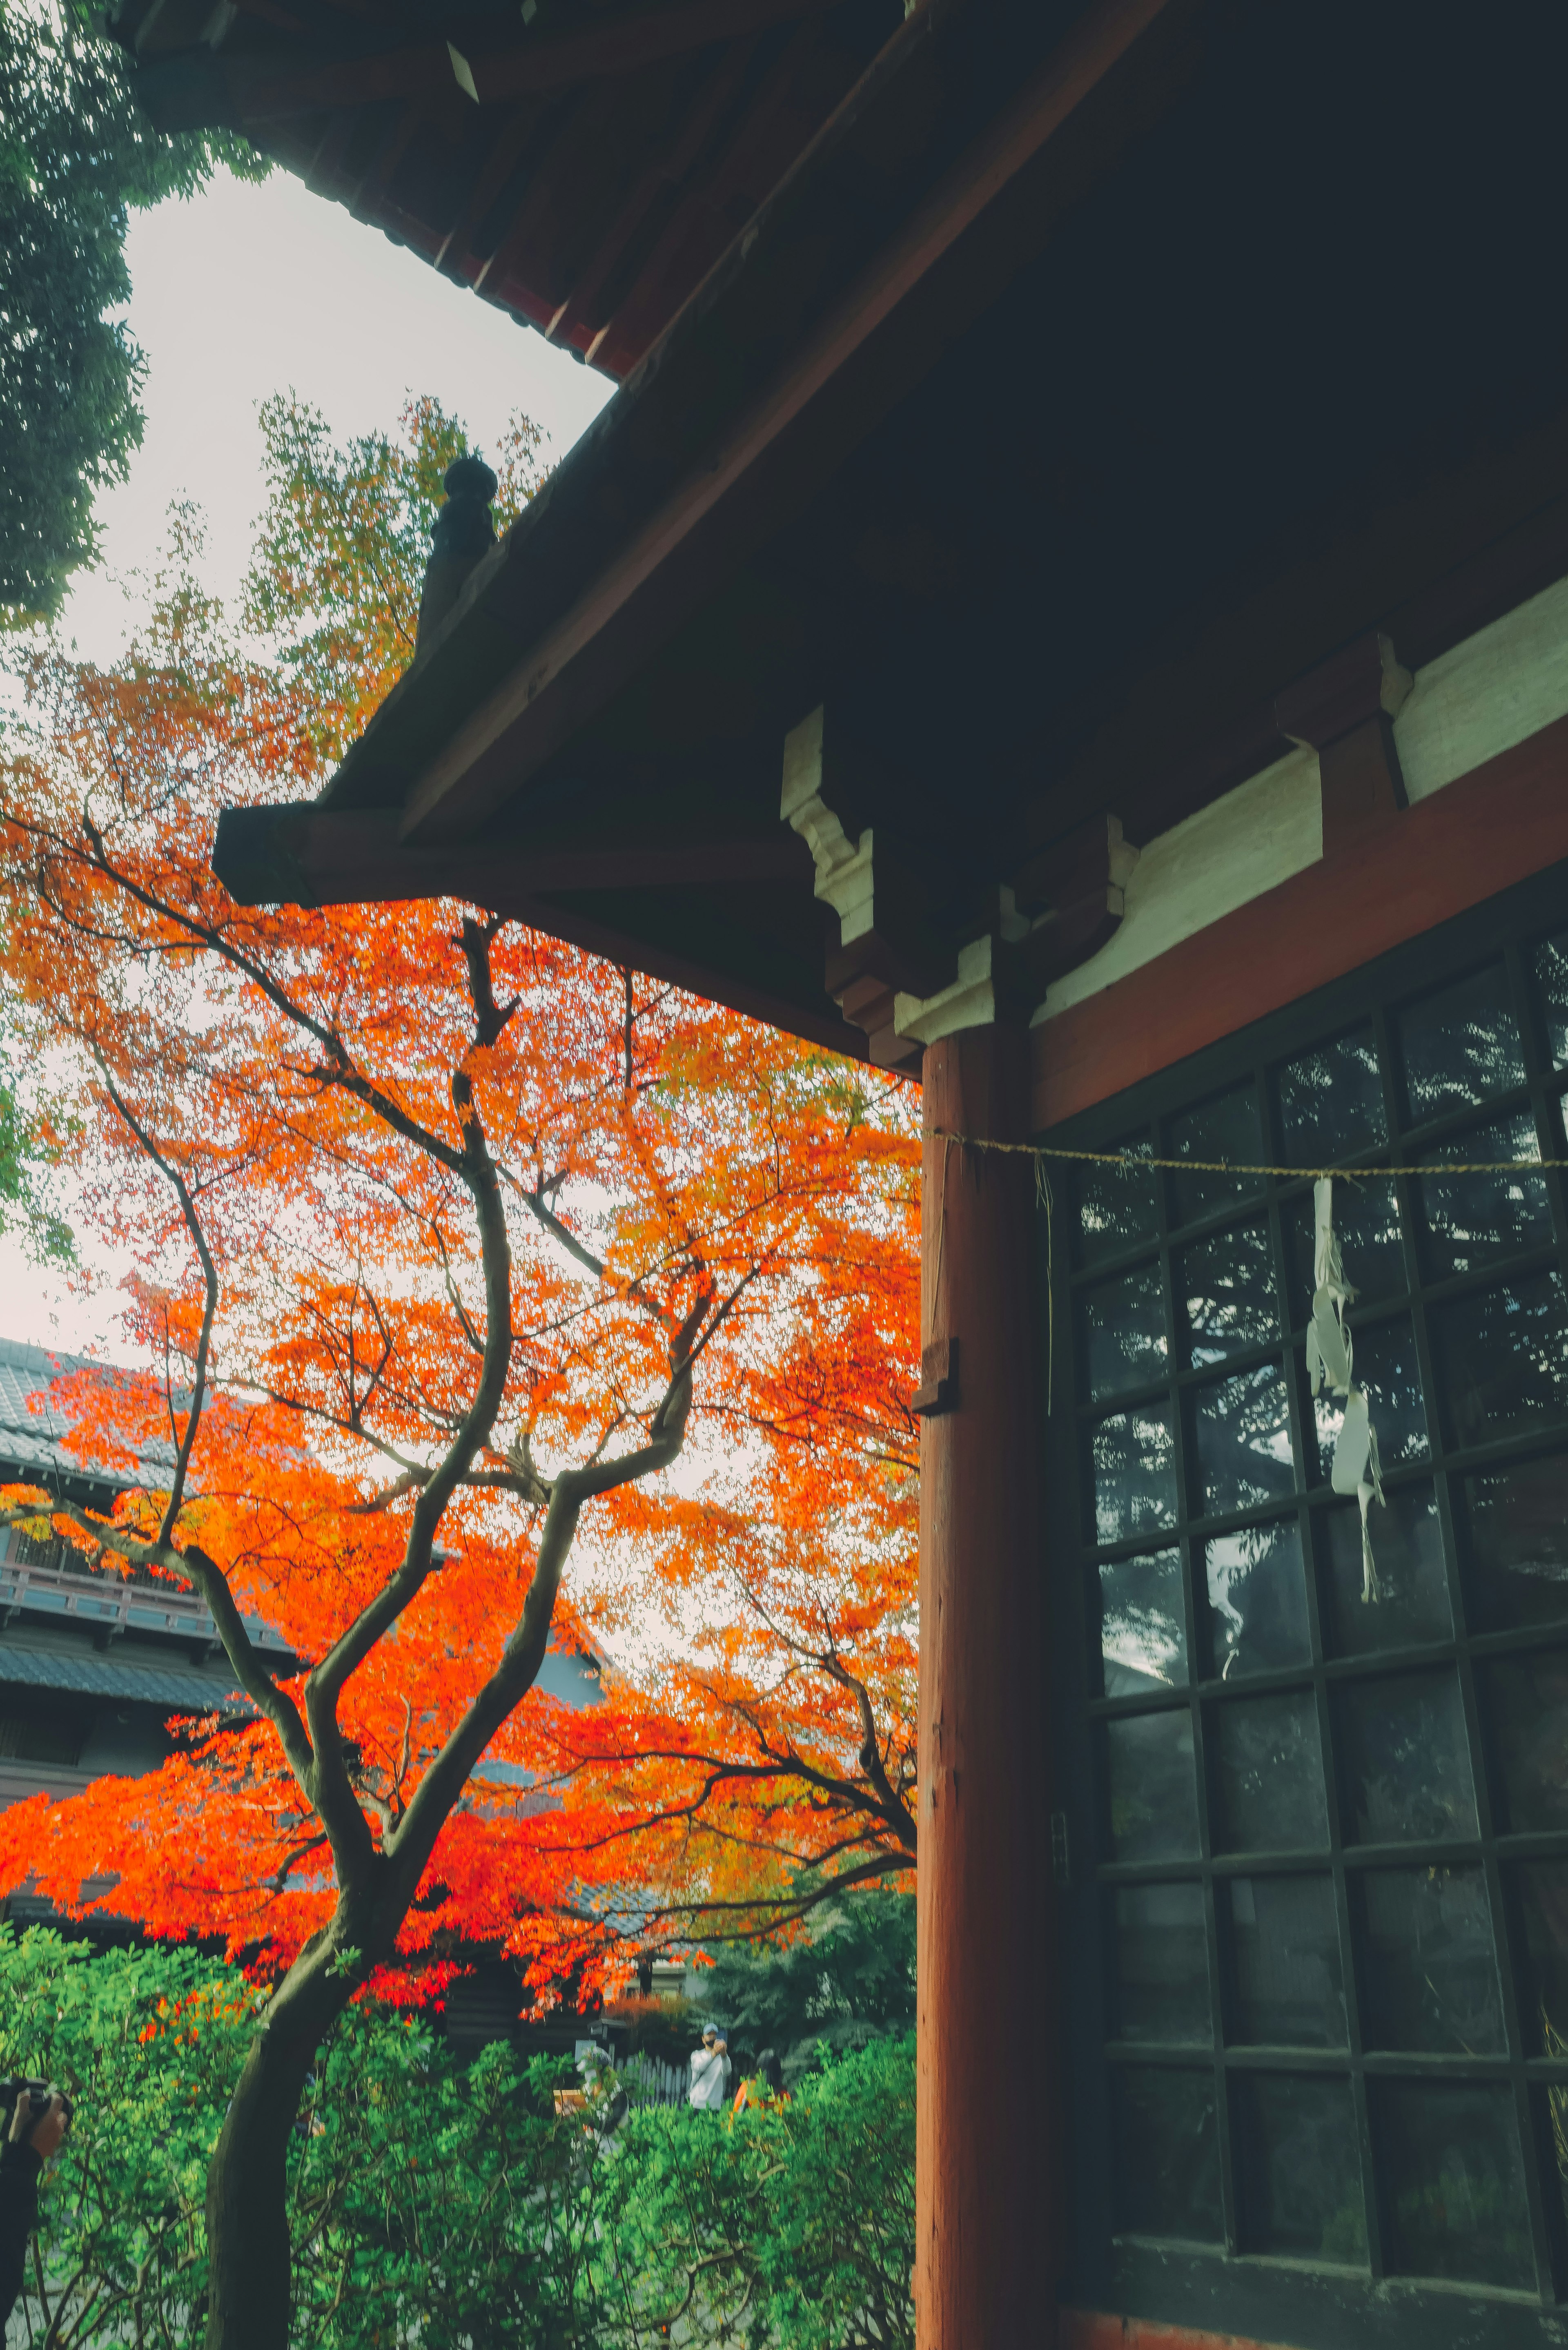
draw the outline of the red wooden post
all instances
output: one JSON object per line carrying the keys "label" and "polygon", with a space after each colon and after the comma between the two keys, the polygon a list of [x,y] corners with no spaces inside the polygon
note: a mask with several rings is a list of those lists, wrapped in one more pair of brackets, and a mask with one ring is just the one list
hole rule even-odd
{"label": "red wooden post", "polygon": [[920,1802],[916,2302],[919,2350],[1031,2350],[1054,2342],[1056,2044],[1048,1941],[1049,1818],[1035,1363],[1034,1180],[1028,1157],[967,1149],[941,1134],[1023,1140],[1031,1100],[1029,1038],[1024,1031],[990,1025],[935,1042],[925,1052],[921,1314],[928,1353],[920,1458]]}

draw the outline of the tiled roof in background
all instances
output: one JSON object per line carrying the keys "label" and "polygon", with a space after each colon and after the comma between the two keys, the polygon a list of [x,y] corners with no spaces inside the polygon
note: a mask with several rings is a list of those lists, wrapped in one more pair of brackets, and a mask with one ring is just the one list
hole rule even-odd
{"label": "tiled roof in background", "polygon": [[[63,1451],[61,1441],[67,1424],[58,1413],[33,1410],[29,1399],[46,1392],[53,1379],[79,1369],[96,1369],[109,1380],[123,1375],[112,1366],[92,1364],[88,1358],[14,1340],[0,1337],[0,1462],[22,1469],[53,1470],[78,1478],[96,1476]],[[146,1447],[141,1459],[151,1471],[168,1466],[172,1457],[170,1446],[155,1442]],[[119,1481],[98,1471],[95,1482],[116,1485]]]}

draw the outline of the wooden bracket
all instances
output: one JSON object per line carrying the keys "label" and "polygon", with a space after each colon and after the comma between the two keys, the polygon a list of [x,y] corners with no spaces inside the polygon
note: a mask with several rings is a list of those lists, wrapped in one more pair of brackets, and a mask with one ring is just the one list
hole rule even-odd
{"label": "wooden bracket", "polygon": [[1397,662],[1390,639],[1377,632],[1361,637],[1275,700],[1275,719],[1283,735],[1318,750],[1321,772],[1324,855],[1355,849],[1407,804],[1392,723],[1411,689],[1411,676]]}
{"label": "wooden bracket", "polygon": [[920,1382],[913,1397],[911,1408],[917,1417],[935,1417],[955,1409],[959,1400],[959,1340],[954,1336],[933,1342],[922,1350]]}

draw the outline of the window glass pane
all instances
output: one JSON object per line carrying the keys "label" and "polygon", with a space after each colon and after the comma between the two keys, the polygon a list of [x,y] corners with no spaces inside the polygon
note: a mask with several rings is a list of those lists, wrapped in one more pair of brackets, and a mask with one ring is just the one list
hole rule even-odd
{"label": "window glass pane", "polygon": [[1396,1021],[1402,1054],[1407,1120],[1412,1125],[1468,1102],[1477,1102],[1524,1081],[1523,1064],[1504,970],[1501,962],[1445,987],[1403,1011]]}
{"label": "window glass pane", "polygon": [[1335,1729],[1348,1813],[1347,1832],[1364,1843],[1472,1838],[1479,1833],[1472,1773],[1457,1678],[1450,1669],[1345,1686],[1335,1692]]}
{"label": "window glass pane", "polygon": [[1098,1573],[1101,1611],[1100,1632],[1104,1694],[1112,1697],[1127,1696],[1156,1686],[1184,1685],[1188,1678],[1185,1624],[1179,1553],[1173,1549],[1099,1565]]}
{"label": "window glass pane", "polygon": [[1112,2072],[1113,2115],[1117,2159],[1116,2223],[1126,2230],[1187,2241],[1218,2243],[1222,2238],[1217,2125],[1212,2073],[1117,2065]]}
{"label": "window glass pane", "polygon": [[[1363,1306],[1406,1293],[1407,1278],[1394,1185],[1386,1179],[1369,1179],[1363,1186],[1336,1182],[1334,1198],[1334,1222],[1345,1274]],[[1314,1210],[1310,1189],[1286,1202],[1282,1210],[1290,1257],[1292,1288],[1287,1307],[1292,1328],[1303,1328],[1309,1319],[1314,1285]]]}
{"label": "window glass pane", "polygon": [[1534,951],[1533,969],[1546,1023],[1547,1048],[1551,1059],[1559,1066],[1568,1066],[1568,930],[1541,943]]}
{"label": "window glass pane", "polygon": [[1432,1319],[1445,1406],[1456,1442],[1465,1446],[1522,1432],[1568,1410],[1568,1324],[1561,1276],[1553,1270],[1459,1301],[1434,1313]]}
{"label": "window glass pane", "polygon": [[1370,2048],[1470,2054],[1507,2053],[1490,1908],[1480,1867],[1357,1871],[1352,1896],[1359,1910],[1365,1984],[1364,2042]]}
{"label": "window glass pane", "polygon": [[1168,1375],[1168,1355],[1159,1262],[1156,1261],[1085,1293],[1081,1301],[1088,1394],[1096,1401],[1160,1381]]}
{"label": "window glass pane", "polygon": [[1311,1648],[1299,1528],[1293,1519],[1215,1538],[1202,1546],[1211,1663],[1214,1673],[1230,1679],[1309,1660]]}
{"label": "window glass pane", "polygon": [[[1545,1174],[1480,1172],[1466,1174],[1423,1173],[1415,1183],[1423,1236],[1423,1258],[1428,1280],[1476,1270],[1497,1258],[1550,1240],[1552,1232]],[[1427,1165],[1453,1161],[1540,1160],[1539,1144],[1533,1118],[1523,1113],[1455,1138],[1429,1155]]]}
{"label": "window glass pane", "polygon": [[[1264,1158],[1261,1118],[1255,1088],[1250,1082],[1170,1120],[1168,1157],[1258,1166]],[[1264,1187],[1262,1176],[1195,1170],[1176,1172],[1171,1178],[1170,1211],[1172,1223],[1179,1226],[1219,1209],[1231,1201],[1256,1197]]]}
{"label": "window glass pane", "polygon": [[1521,2017],[1526,2049],[1530,2054],[1560,2059],[1568,2058],[1568,1861],[1559,1860],[1520,1866],[1510,1872],[1511,1889],[1517,1901],[1523,1929],[1521,1957]]}
{"label": "window glass pane", "polygon": [[1231,2038],[1242,2044],[1344,2047],[1348,2040],[1339,1938],[1331,1882],[1326,1877],[1290,1876],[1220,1879],[1217,1883],[1222,1929],[1227,1928],[1231,1990]]}
{"label": "window glass pane", "polygon": [[1349,2082],[1344,2079],[1248,2073],[1236,2076],[1232,2084],[1236,2173],[1244,2244],[1251,2250],[1366,2267],[1367,2253],[1357,2140]]}
{"label": "window glass pane", "polygon": [[1346,1157],[1386,1139],[1386,1129],[1382,1087],[1373,1032],[1368,1026],[1319,1047],[1278,1068],[1275,1083],[1286,1165],[1334,1166]]}
{"label": "window glass pane", "polygon": [[[1353,1370],[1355,1383],[1366,1389],[1383,1469],[1429,1457],[1429,1443],[1412,1322],[1404,1313],[1359,1327],[1353,1313],[1349,1318],[1353,1345]],[[1345,1401],[1322,1388],[1314,1403],[1320,1482],[1329,1480]]]}
{"label": "window glass pane", "polygon": [[1117,1976],[1116,2025],[1122,2039],[1208,2045],[1213,2040],[1203,1887],[1194,1881],[1117,1888],[1114,1898]]}
{"label": "window glass pane", "polygon": [[1390,2265],[1398,2272],[1529,2289],[1535,2283],[1521,2158],[1511,2093],[1504,2086],[1378,2082],[1371,2083],[1375,2143],[1386,2188]]}
{"label": "window glass pane", "polygon": [[1467,1540],[1469,1604],[1477,1627],[1510,1627],[1557,1620],[1568,1615],[1568,1455],[1558,1454],[1465,1479],[1463,1489]]}
{"label": "window glass pane", "polygon": [[1503,1781],[1508,1826],[1517,1834],[1568,1828],[1568,1651],[1559,1651],[1493,1663],[1486,1669],[1484,1683],[1492,1742]]}
{"label": "window glass pane", "polygon": [[1376,1596],[1365,1601],[1361,1518],[1354,1500],[1324,1512],[1334,1644],[1338,1654],[1357,1654],[1390,1647],[1451,1638],[1452,1618],[1444,1549],[1433,1487],[1424,1482],[1388,1491],[1385,1506],[1372,1505],[1369,1526],[1376,1575]]}
{"label": "window glass pane", "polygon": [[1179,1253],[1175,1279],[1184,1304],[1190,1361],[1195,1367],[1217,1362],[1244,1347],[1272,1342],[1278,1336],[1271,1238],[1266,1219],[1226,1229]]}
{"label": "window glass pane", "polygon": [[1317,1849],[1328,1844],[1328,1825],[1315,1703],[1309,1690],[1221,1703],[1209,1710],[1209,1735],[1214,1746],[1215,1847],[1232,1851]]}
{"label": "window glass pane", "polygon": [[[1155,1171],[1106,1164],[1084,1164],[1077,1170],[1078,1224],[1076,1253],[1080,1264],[1090,1265],[1117,1254],[1138,1241],[1152,1238],[1158,1228]],[[1139,1132],[1108,1147],[1135,1159],[1152,1157],[1152,1145],[1147,1134]]]}
{"label": "window glass pane", "polygon": [[1131,1717],[1105,1723],[1112,1857],[1119,1862],[1196,1857],[1199,1848],[1191,1719],[1185,1706],[1179,1710]]}
{"label": "window glass pane", "polygon": [[1176,1514],[1175,1457],[1168,1410],[1162,1405],[1107,1418],[1096,1427],[1091,1441],[1096,1539],[1106,1544],[1174,1524]]}
{"label": "window glass pane", "polygon": [[1282,1367],[1272,1362],[1198,1389],[1191,1404],[1197,1469],[1189,1506],[1195,1513],[1215,1515],[1241,1511],[1293,1493],[1296,1479],[1289,1430],[1287,1395]]}

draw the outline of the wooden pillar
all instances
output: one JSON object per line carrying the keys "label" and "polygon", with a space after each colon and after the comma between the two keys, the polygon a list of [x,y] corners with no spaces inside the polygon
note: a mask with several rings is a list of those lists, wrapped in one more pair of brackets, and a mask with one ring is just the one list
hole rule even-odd
{"label": "wooden pillar", "polygon": [[1023,1030],[988,1025],[937,1041],[925,1051],[921,1324],[928,1351],[921,1401],[919,1962],[916,2303],[918,2350],[1034,2350],[1054,2343],[1056,2047],[1047,1928],[1049,1839],[1035,1359],[1034,1179],[1029,1158],[969,1150],[938,1133],[1024,1140],[1029,1122],[1029,1037]]}

